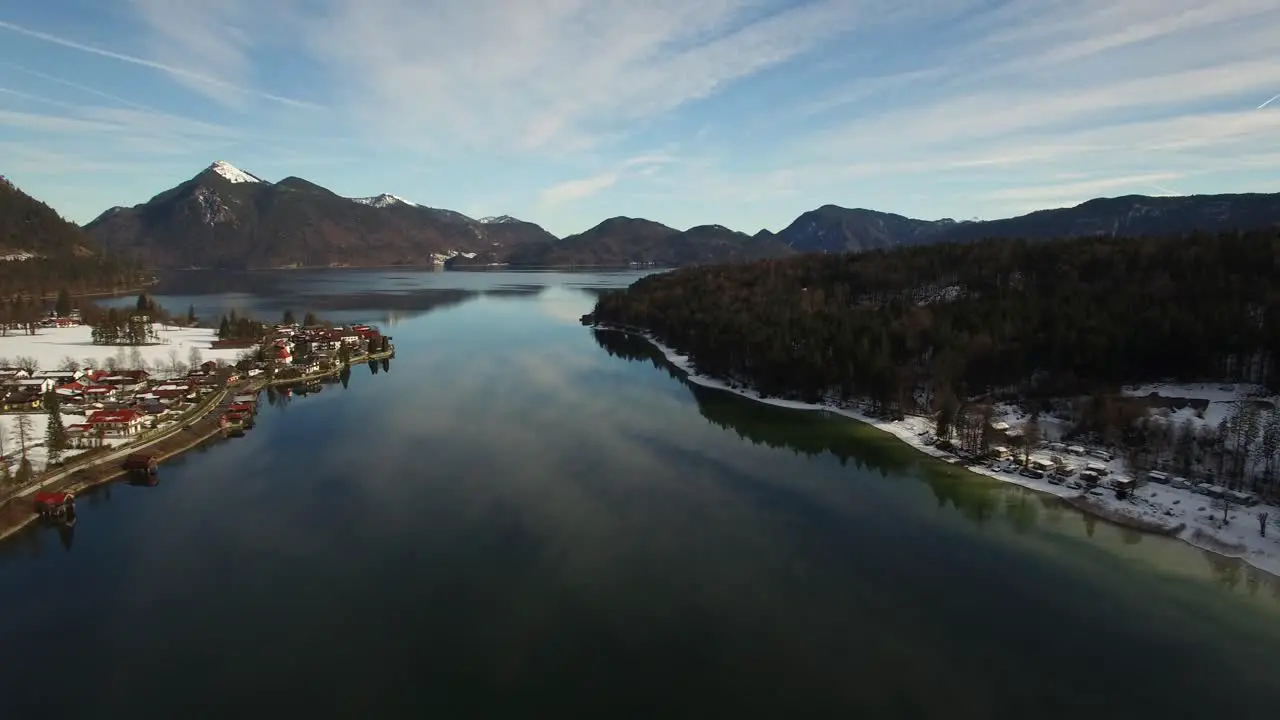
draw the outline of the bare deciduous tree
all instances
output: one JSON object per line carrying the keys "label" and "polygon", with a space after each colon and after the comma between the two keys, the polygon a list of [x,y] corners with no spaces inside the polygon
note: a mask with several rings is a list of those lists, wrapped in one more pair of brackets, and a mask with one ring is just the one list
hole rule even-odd
{"label": "bare deciduous tree", "polygon": [[28,445],[33,439],[33,430],[31,416],[26,413],[21,413],[16,416],[15,423],[15,430],[20,446],[22,459],[27,459]]}

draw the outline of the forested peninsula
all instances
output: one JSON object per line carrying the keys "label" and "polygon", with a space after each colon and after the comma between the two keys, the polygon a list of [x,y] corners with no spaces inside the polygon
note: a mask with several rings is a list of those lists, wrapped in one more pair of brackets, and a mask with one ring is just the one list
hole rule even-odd
{"label": "forested peninsula", "polygon": [[1026,397],[1053,397],[1108,392],[1121,384],[1157,380],[1244,382],[1280,387],[1280,369],[1274,361],[1280,345],[1280,233],[1273,231],[1153,238],[1096,238],[1050,241],[993,240],[841,255],[806,255],[747,264],[692,267],[646,277],[629,288],[603,295],[584,322],[635,327],[688,356],[702,374],[752,386],[764,394],[816,401],[829,394],[870,400],[889,412],[929,412],[985,394],[1014,392]]}

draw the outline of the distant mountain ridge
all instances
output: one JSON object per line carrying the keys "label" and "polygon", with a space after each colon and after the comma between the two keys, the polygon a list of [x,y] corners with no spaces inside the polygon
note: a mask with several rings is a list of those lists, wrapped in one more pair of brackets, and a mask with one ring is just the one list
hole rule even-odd
{"label": "distant mountain ridge", "polygon": [[272,183],[220,160],[189,180],[133,208],[112,208],[85,226],[88,235],[109,251],[139,257],[159,267],[208,267],[259,268],[293,266],[413,264],[547,266],[685,265],[744,261],[802,253],[862,252],[945,242],[965,242],[990,237],[1041,239],[1102,235],[1142,236],[1280,227],[1280,194],[1201,195],[1170,197],[1127,196],[1091,200],[1074,207],[1045,210],[1000,220],[923,220],[867,209],[825,205],[804,213],[776,234],[764,229],[750,235],[715,224],[680,230],[642,218],[615,217],[562,240],[537,225],[504,214],[476,219],[455,211],[425,206],[389,193],[348,199],[304,179],[291,177]]}
{"label": "distant mountain ridge", "polygon": [[112,208],[84,226],[86,233],[107,250],[144,259],[158,267],[201,267],[245,269],[302,266],[361,266],[438,263],[453,256],[508,252],[522,243],[555,239],[538,225],[508,217],[499,222],[483,223],[451,210],[427,207],[389,193],[349,199],[302,178],[288,177],[274,183],[219,160],[192,178],[132,208]]}

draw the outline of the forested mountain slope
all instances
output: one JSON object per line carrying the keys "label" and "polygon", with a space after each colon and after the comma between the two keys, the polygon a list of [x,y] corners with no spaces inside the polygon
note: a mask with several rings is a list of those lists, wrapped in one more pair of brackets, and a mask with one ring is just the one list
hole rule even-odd
{"label": "forested mountain slope", "polygon": [[930,387],[938,396],[969,396],[998,388],[1034,386],[1043,393],[1088,392],[1105,386],[1152,379],[1237,380],[1280,386],[1280,369],[1274,361],[1280,347],[1280,235],[1272,230],[1185,237],[1095,238],[1045,242],[1006,240],[931,245],[856,254],[799,256],[732,266],[692,267],[647,277],[624,290],[603,295],[583,322],[626,325],[645,329],[670,347],[688,353],[700,372],[747,382],[769,395],[796,394],[812,401],[833,388],[848,396],[912,404],[916,387]]}
{"label": "forested mountain slope", "polygon": [[0,175],[0,296],[27,295],[51,295],[64,288],[73,293],[89,293],[136,288],[142,280],[142,274],[137,266],[104,257],[92,244],[78,226],[64,219],[50,207],[23,192]]}

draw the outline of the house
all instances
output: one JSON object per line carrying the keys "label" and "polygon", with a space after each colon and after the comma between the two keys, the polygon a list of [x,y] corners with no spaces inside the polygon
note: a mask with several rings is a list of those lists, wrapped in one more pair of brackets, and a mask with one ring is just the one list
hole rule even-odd
{"label": "house", "polygon": [[219,368],[219,364],[216,361],[210,360],[204,362],[200,364],[199,368],[203,371],[207,373],[214,372]]}
{"label": "house", "polygon": [[169,408],[163,403],[156,400],[145,400],[136,406],[137,410],[147,416],[158,416],[168,412]]}
{"label": "house", "polygon": [[4,368],[0,368],[0,382],[2,382],[13,379],[27,378],[30,377],[30,373],[26,370],[21,368],[8,367]]}
{"label": "house", "polygon": [[86,401],[99,402],[113,398],[117,395],[118,390],[115,386],[107,385],[90,385],[83,390],[83,395]]}
{"label": "house", "polygon": [[129,376],[118,374],[114,374],[99,379],[98,384],[102,386],[108,386],[123,391],[130,392],[139,390],[144,387],[144,383],[140,382]]}
{"label": "house", "polygon": [[288,348],[280,345],[276,345],[266,350],[266,355],[267,359],[282,364],[286,364],[292,361],[292,354]]}
{"label": "house", "polygon": [[153,396],[157,400],[163,403],[170,405],[176,404],[186,400],[194,401],[196,398],[196,393],[190,388],[170,388],[168,389],[154,389],[149,394]]}
{"label": "house", "polygon": [[24,393],[24,395],[30,395],[41,396],[58,386],[54,379],[48,378],[16,378],[18,379],[5,380],[4,386],[6,391]]}
{"label": "house", "polygon": [[61,370],[43,370],[35,373],[30,377],[37,378],[51,378],[58,384],[63,384],[73,382],[79,379],[84,375],[84,371],[78,370],[63,371]]}
{"label": "house", "polygon": [[62,400],[74,400],[83,399],[84,393],[88,386],[78,381],[55,387],[54,393]]}
{"label": "house", "polygon": [[26,393],[14,392],[9,392],[0,397],[0,410],[7,412],[27,411],[40,409],[42,404],[42,399],[39,395],[34,396]]}
{"label": "house", "polygon": [[92,434],[93,426],[86,423],[70,424],[66,428],[68,437],[73,438],[83,437]]}
{"label": "house", "polygon": [[308,361],[295,362],[294,367],[304,374],[312,374],[320,372],[321,368],[319,360],[306,360]]}
{"label": "house", "polygon": [[333,351],[337,349],[339,341],[328,335],[320,335],[312,339],[310,343],[310,348],[314,351]]}
{"label": "house", "polygon": [[19,392],[36,395],[41,395],[54,389],[58,383],[54,380],[50,378],[18,378],[4,383],[10,388]]}
{"label": "house", "polygon": [[141,428],[145,415],[134,409],[124,409],[122,410],[105,410],[93,412],[87,419],[87,423],[96,431],[101,429],[106,435],[125,436],[136,434]]}

